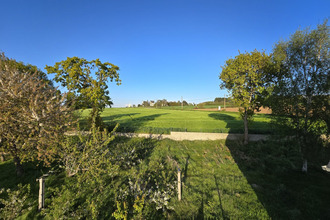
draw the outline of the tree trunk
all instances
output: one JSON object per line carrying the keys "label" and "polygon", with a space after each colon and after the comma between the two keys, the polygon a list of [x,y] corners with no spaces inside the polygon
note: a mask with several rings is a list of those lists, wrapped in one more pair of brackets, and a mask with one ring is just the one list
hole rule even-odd
{"label": "tree trunk", "polygon": [[24,172],[24,170],[19,157],[18,156],[14,156],[14,157],[13,159],[16,166],[16,172],[17,176],[22,176]]}
{"label": "tree trunk", "polygon": [[244,145],[248,144],[248,113],[246,109],[244,111]]}

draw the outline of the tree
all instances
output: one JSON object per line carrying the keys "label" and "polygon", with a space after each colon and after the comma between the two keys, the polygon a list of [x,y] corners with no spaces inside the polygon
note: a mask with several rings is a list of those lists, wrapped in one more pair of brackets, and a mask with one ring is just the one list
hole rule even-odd
{"label": "tree", "polygon": [[7,67],[8,68],[12,69],[16,69],[17,71],[31,74],[35,74],[37,78],[42,80],[48,84],[50,86],[54,86],[52,81],[48,79],[46,74],[35,66],[30,64],[24,64],[23,62],[17,61],[13,59],[9,59],[5,57],[4,53],[1,53],[0,56],[3,62],[5,62]]}
{"label": "tree", "polygon": [[147,101],[143,101],[142,104],[143,107],[150,107],[150,103],[147,99]]}
{"label": "tree", "polygon": [[57,146],[67,128],[73,123],[73,109],[69,107],[65,104],[65,95],[60,95],[58,91],[50,85],[48,81],[41,78],[39,73],[25,72],[25,68],[21,69],[14,65],[15,61],[7,58],[1,53],[0,60],[0,145],[3,151],[10,154],[13,158],[16,166],[17,175],[23,174],[22,162],[27,161],[39,160],[48,163],[54,160],[57,155],[58,150]]}
{"label": "tree", "polygon": [[219,77],[221,81],[221,88],[225,88],[232,92],[231,94],[236,103],[240,106],[240,108],[244,122],[244,144],[248,144],[248,121],[252,116],[254,114],[254,110],[258,110],[260,106],[260,102],[257,100],[262,93],[265,88],[267,69],[269,65],[270,61],[270,56],[262,52],[255,51],[249,53],[241,54],[237,55],[234,59],[228,59],[223,67]]}
{"label": "tree", "polygon": [[92,109],[89,120],[94,125],[98,126],[103,123],[100,117],[100,114],[106,106],[110,106],[113,104],[109,96],[108,86],[107,84],[108,80],[117,82],[117,86],[121,84],[118,73],[119,67],[108,62],[102,63],[99,59],[88,61],[83,58],[74,57],[70,58],[68,57],[67,59],[57,63],[53,66],[46,66],[45,69],[47,70],[48,74],[55,73],[55,81],[60,82],[62,86],[67,88],[71,97],[77,102],[76,107],[83,108],[91,107]]}
{"label": "tree", "polygon": [[157,100],[156,105],[157,107],[161,107],[168,106],[168,103],[166,99],[161,99],[163,100]]}
{"label": "tree", "polygon": [[217,97],[214,99],[214,103],[220,103],[224,101],[224,98]]}
{"label": "tree", "polygon": [[270,97],[269,102],[274,114],[284,116],[289,119],[287,124],[295,130],[304,159],[304,171],[307,171],[307,157],[313,155],[312,152],[315,152],[317,143],[313,137],[318,136],[325,133],[329,134],[330,123],[330,108],[329,104],[330,92],[330,40],[329,33],[330,29],[326,21],[314,30],[307,29],[303,30],[298,30],[292,35],[288,41],[280,41],[275,45],[272,57],[276,71],[273,77],[273,82],[275,86]]}

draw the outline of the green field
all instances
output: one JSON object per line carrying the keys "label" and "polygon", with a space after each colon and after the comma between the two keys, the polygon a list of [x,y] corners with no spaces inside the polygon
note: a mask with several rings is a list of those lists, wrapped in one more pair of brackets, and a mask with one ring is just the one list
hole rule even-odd
{"label": "green field", "polygon": [[[110,124],[117,123],[121,124],[119,130],[123,132],[150,133],[168,133],[172,131],[202,132],[223,133],[243,133],[243,122],[240,118],[239,113],[225,112],[200,111],[182,110],[159,109],[149,108],[106,108],[101,115],[105,123]],[[270,122],[271,122],[271,116],[263,114],[256,114],[254,117],[254,121],[251,123],[249,133],[262,134],[266,134],[273,133],[274,129]],[[86,118],[90,110],[85,110],[82,114],[82,118]]]}

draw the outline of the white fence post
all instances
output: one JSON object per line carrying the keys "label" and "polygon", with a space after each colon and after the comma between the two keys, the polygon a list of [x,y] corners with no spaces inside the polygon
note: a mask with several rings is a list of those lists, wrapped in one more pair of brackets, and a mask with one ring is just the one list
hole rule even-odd
{"label": "white fence post", "polygon": [[37,182],[39,179],[39,190],[38,205],[38,211],[40,211],[43,207],[44,209],[44,198],[45,194],[44,196],[45,192],[45,180],[43,176],[41,177],[38,179],[37,178]]}
{"label": "white fence post", "polygon": [[178,200],[181,201],[181,171],[179,167],[178,170]]}

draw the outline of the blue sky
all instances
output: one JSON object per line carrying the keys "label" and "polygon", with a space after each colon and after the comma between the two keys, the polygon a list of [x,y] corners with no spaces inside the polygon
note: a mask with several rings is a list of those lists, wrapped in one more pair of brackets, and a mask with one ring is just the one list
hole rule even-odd
{"label": "blue sky", "polygon": [[299,28],[314,27],[330,16],[330,0],[324,0],[282,0],[277,1],[259,0],[240,1],[202,0],[84,0],[0,0],[1,6],[0,49],[8,57],[35,65],[44,70],[45,65],[53,65],[57,62],[73,56],[81,57],[89,60],[99,58],[103,62],[110,62],[120,67],[120,76],[123,85],[118,86],[114,83],[109,84],[110,95],[116,107],[140,103],[144,100],[166,99],[176,101],[182,97],[189,102],[201,102],[223,96],[227,92],[219,89],[219,73],[226,60],[234,57],[241,51],[264,50],[269,53],[276,42],[282,39],[286,39]]}

